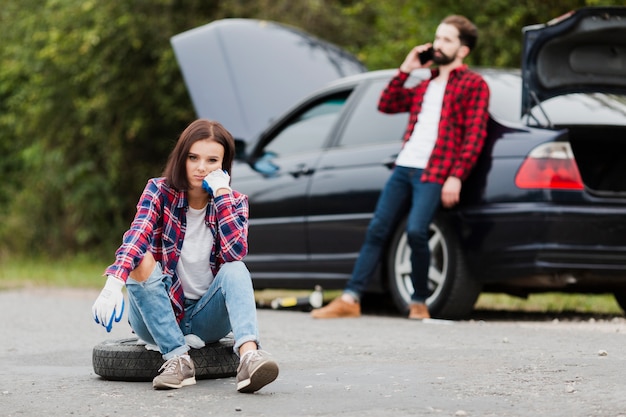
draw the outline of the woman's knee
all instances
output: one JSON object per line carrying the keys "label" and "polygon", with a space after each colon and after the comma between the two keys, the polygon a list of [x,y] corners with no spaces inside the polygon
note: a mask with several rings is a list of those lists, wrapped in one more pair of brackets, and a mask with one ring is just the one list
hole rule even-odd
{"label": "woman's knee", "polygon": [[130,273],[130,277],[134,280],[138,282],[144,282],[148,280],[154,269],[156,265],[156,261],[153,256],[150,252],[146,252],[143,259],[137,267]]}
{"label": "woman's knee", "polygon": [[245,286],[252,286],[251,276],[244,262],[240,261],[234,261],[222,264],[216,278],[222,288],[229,288]]}
{"label": "woman's knee", "polygon": [[233,261],[231,262],[227,262],[221,265],[218,274],[225,274],[238,276],[245,277],[249,277],[250,274],[244,262],[242,261]]}

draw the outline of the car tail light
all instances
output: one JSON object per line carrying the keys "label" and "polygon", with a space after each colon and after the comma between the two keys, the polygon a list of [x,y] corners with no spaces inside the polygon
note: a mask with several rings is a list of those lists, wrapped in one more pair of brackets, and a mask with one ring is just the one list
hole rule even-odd
{"label": "car tail light", "polygon": [[581,190],[585,188],[570,145],[568,142],[554,142],[543,144],[532,150],[522,164],[515,178],[515,183],[517,187],[524,188]]}

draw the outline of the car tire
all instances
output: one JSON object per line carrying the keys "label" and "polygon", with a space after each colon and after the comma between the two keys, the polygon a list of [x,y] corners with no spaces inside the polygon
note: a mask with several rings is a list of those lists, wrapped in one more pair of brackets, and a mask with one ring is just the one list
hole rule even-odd
{"label": "car tire", "polygon": [[[461,319],[469,316],[481,291],[482,287],[479,282],[472,278],[467,268],[463,252],[454,233],[443,215],[439,213],[430,226],[431,263],[429,273],[429,286],[431,293],[427,303],[431,316],[446,319]],[[387,258],[388,290],[396,307],[403,313],[408,313],[410,299],[413,289],[410,274],[412,269],[410,260],[411,250],[406,237],[406,218],[398,227],[390,242],[389,251]]]}
{"label": "car tire", "polygon": [[[139,344],[137,338],[126,338],[128,339],[110,340],[105,341],[93,347],[92,358],[93,368],[95,373],[105,379],[119,381],[151,381],[159,372],[160,367],[164,362],[160,353],[152,350],[147,350],[143,344]],[[193,360],[197,379],[213,379],[229,377],[236,375],[239,359],[233,350],[233,338],[225,338],[217,342],[209,344],[200,349],[191,349],[189,353]]]}

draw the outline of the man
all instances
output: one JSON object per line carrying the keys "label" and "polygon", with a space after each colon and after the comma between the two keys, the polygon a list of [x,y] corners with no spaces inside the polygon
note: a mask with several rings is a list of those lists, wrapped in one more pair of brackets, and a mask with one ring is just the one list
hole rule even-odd
{"label": "man", "polygon": [[[350,280],[341,295],[326,306],[312,311],[313,318],[359,317],[361,313],[360,298],[375,271],[391,232],[401,217],[408,214],[407,234],[411,252],[413,294],[411,298],[409,319],[422,319],[431,317],[425,302],[429,295],[428,278],[430,251],[428,244],[429,226],[440,204],[449,209],[459,202],[462,184],[476,163],[484,142],[488,117],[489,88],[481,76],[469,70],[463,62],[475,46],[477,39],[477,27],[464,16],[453,15],[444,19],[437,28],[434,42],[416,46],[412,49],[381,95],[378,106],[379,110],[386,113],[411,112],[402,148],[396,160],[394,169],[381,194]],[[434,63],[438,68],[431,71],[431,78],[408,88],[403,86],[412,70],[429,67]],[[432,57],[422,64],[419,55],[433,47]]]}

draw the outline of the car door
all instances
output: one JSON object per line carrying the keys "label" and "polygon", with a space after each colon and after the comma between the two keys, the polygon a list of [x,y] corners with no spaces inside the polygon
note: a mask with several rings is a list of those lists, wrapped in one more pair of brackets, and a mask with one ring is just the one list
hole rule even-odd
{"label": "car door", "polygon": [[407,113],[393,115],[383,114],[377,110],[378,98],[390,78],[384,77],[361,85],[348,116],[343,124],[335,143],[322,154],[310,189],[308,211],[308,225],[311,259],[319,272],[345,274],[345,279],[349,276],[363,241],[367,226],[371,218],[382,187],[390,175],[393,162],[401,147],[403,134],[409,117]]}
{"label": "car door", "polygon": [[323,149],[327,144],[331,132],[334,128],[347,98],[349,91],[321,97],[304,106],[281,122],[260,140],[260,145],[254,150],[252,166],[255,174],[233,181],[233,187],[248,195],[250,207],[249,234],[249,252],[246,261],[253,272],[253,278],[261,284],[264,279],[266,285],[278,285],[280,279],[298,277],[302,277],[309,266],[309,259],[306,220],[307,201],[312,177]]}

